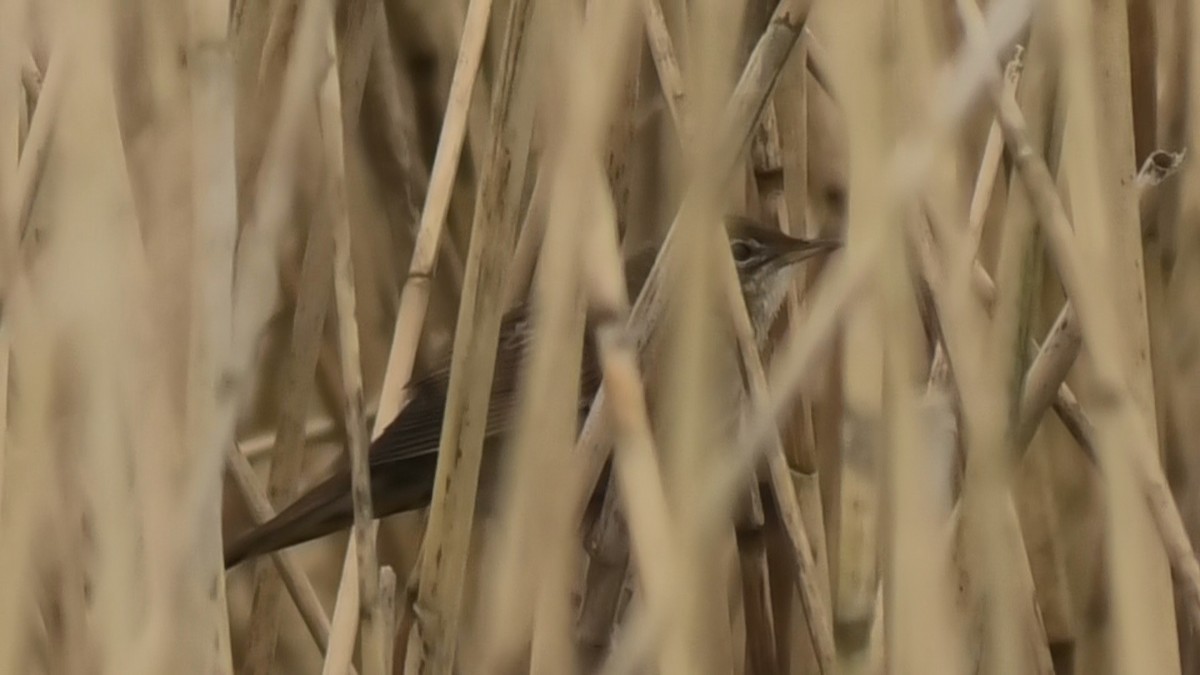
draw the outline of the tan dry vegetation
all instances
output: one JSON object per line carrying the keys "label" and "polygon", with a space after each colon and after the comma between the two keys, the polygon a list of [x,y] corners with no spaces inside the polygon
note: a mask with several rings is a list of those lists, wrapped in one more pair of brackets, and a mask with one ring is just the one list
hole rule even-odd
{"label": "tan dry vegetation", "polygon": [[[690,673],[1200,674],[1200,310],[1200,0],[604,0],[92,1],[0,0],[0,598],[0,673]],[[373,522],[366,449],[408,402],[405,384],[434,368],[453,354],[431,507]],[[719,225],[732,212],[800,236],[842,237],[844,249],[800,273],[760,355]],[[353,530],[222,571],[222,543],[285,506],[338,461],[353,468]],[[527,299],[536,312],[494,505],[478,510],[486,412],[503,312]],[[581,347],[590,332],[605,382],[581,429],[576,422]],[[665,242],[646,288],[628,298],[621,257],[645,242]],[[719,415],[740,415],[736,434],[713,433]]]}

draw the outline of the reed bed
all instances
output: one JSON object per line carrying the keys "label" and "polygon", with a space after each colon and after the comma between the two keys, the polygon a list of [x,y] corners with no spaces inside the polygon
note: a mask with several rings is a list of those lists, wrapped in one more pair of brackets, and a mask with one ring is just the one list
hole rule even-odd
{"label": "reed bed", "polygon": [[[587,673],[1187,675],[1200,669],[1200,167],[1200,3],[1196,0],[605,0],[346,0],[334,2],[0,0],[0,362],[0,673],[335,673]],[[448,363],[449,381],[430,507],[374,521],[368,447],[413,395],[406,385]],[[755,326],[742,300],[724,217],[739,214],[796,236],[841,239],[842,249],[798,273],[772,326]],[[272,517],[339,462],[352,469],[353,529],[223,570],[223,542]],[[484,443],[502,319],[519,302],[532,308],[520,392],[501,443]],[[585,340],[594,346],[604,383],[581,423],[577,402]],[[660,249],[646,285],[632,298],[624,284],[627,256],[649,242]]]}

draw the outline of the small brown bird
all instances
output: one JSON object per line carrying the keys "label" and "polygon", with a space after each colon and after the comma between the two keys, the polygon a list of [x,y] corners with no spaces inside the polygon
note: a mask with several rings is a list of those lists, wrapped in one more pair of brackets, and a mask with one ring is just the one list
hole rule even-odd
{"label": "small brown bird", "polygon": [[[370,446],[369,461],[373,509],[377,518],[425,507],[431,500],[449,378],[448,356],[431,374],[410,384],[411,401]],[[752,324],[761,345],[784,299],[794,265],[814,255],[840,246],[839,241],[796,238],[737,216],[726,219],[732,254]],[[353,519],[349,469],[345,467],[316,485],[270,520],[231,542],[224,551],[227,569],[247,559],[306,542],[351,527]],[[486,431],[487,442],[504,437],[509,431],[517,406],[522,356],[529,338],[526,306],[520,305],[508,312],[502,321]],[[579,405],[580,423],[584,420],[601,380],[595,347],[588,331],[584,347]],[[627,287],[633,298],[648,276],[658,251],[650,246],[626,260]],[[485,450],[485,463],[481,470],[481,483],[495,473],[488,468],[496,453]]]}

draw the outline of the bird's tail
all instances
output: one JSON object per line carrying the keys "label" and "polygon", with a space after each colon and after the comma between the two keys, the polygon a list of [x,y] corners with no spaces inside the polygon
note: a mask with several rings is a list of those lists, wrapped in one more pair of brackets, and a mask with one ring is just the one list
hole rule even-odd
{"label": "bird's tail", "polygon": [[[351,527],[353,523],[353,506],[350,475],[344,467],[332,476],[314,487],[271,519],[231,542],[225,547],[224,556],[227,569],[247,559],[297,545]],[[436,468],[437,453],[429,452],[389,460],[386,455],[373,457],[370,473],[372,503],[375,518],[426,507],[431,496]]]}
{"label": "bird's tail", "polygon": [[223,551],[226,570],[247,559],[270,553],[327,535],[350,526],[353,521],[352,503],[348,476],[341,472],[318,485],[273,518],[228,543]]}

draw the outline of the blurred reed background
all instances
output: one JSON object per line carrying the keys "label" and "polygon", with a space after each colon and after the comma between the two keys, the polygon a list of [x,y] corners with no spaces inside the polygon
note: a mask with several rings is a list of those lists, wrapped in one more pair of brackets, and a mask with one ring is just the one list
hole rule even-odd
{"label": "blurred reed background", "polygon": [[[1188,153],[1200,146],[1200,2],[1186,0],[622,0],[125,0],[0,0],[0,533],[0,673],[875,673],[1200,674],[1200,329],[1200,171]],[[223,573],[221,543],[272,514],[349,453],[359,480],[367,440],[405,404],[404,385],[453,349],[456,363],[433,506],[263,558]],[[728,253],[706,243],[729,212],[803,235],[843,237],[845,249],[799,276],[761,361],[743,347],[742,382],[723,382],[711,358],[713,315],[695,309],[731,300]],[[528,296],[539,313],[497,508],[475,517],[481,419],[501,311]],[[638,298],[623,298],[619,252],[665,238],[677,266]],[[573,416],[586,306],[605,370],[603,401],[578,437]],[[738,434],[724,439],[707,432],[729,386],[749,391]],[[658,323],[670,349],[638,354]],[[657,321],[666,296],[684,308],[669,324]],[[597,479],[614,487],[583,512]]]}

